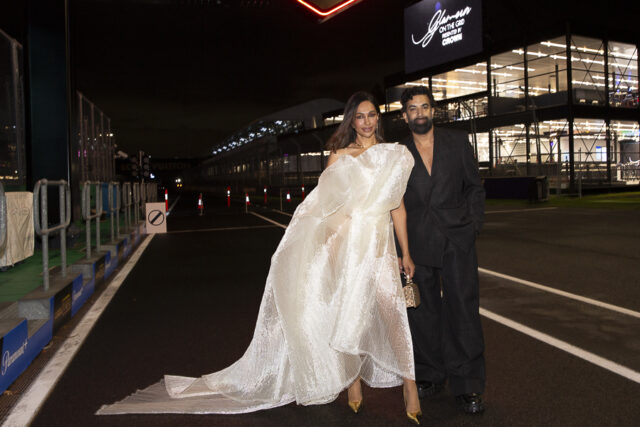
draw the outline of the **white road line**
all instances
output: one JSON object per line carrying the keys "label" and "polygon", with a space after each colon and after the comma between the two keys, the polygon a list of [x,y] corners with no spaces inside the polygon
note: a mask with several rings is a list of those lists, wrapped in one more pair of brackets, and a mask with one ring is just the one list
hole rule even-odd
{"label": "white road line", "polygon": [[275,225],[264,225],[260,226],[252,226],[232,227],[210,228],[205,229],[185,230],[180,230],[170,231],[166,234],[185,233],[205,232],[222,231],[245,230],[250,229],[258,229],[273,228]]}
{"label": "white road line", "polygon": [[28,425],[33,419],[44,402],[64,372],[97,321],[130,272],[138,261],[140,257],[155,235],[149,235],[140,245],[131,257],[110,283],[59,349],[13,408],[3,423],[3,427],[20,427]]}
{"label": "white road line", "polygon": [[278,213],[286,215],[291,217],[294,215],[277,209],[273,209],[273,207],[271,210]]}
{"label": "white road line", "polygon": [[480,308],[480,314],[503,325],[516,330],[529,336],[580,358],[584,360],[640,384],[640,373],[610,360],[604,358],[546,334],[538,331],[482,308]]}
{"label": "white road line", "polygon": [[634,317],[640,318],[640,313],[632,310],[606,303],[596,300],[546,286],[533,282],[483,268],[478,268],[479,272],[483,273],[504,279],[551,293],[603,308]]}
{"label": "white road line", "polygon": [[252,211],[249,211],[249,213],[262,219],[266,221],[282,228],[284,229],[288,228],[283,224],[279,223],[266,217],[256,213]]}
{"label": "white road line", "polygon": [[543,208],[539,208],[523,209],[503,210],[489,211],[485,211],[485,214],[508,213],[514,213],[527,212],[536,211],[553,210],[558,208],[556,207],[547,207]]}
{"label": "white road line", "polygon": [[[629,379],[640,384],[640,372],[638,372],[575,346],[546,334],[533,329],[487,310],[481,307],[480,314],[495,321],[571,354],[614,373]],[[554,289],[510,276],[488,270],[479,267],[479,271],[527,285],[558,294],[634,316],[640,314],[632,311],[594,300]],[[253,212],[249,212],[269,222],[287,228],[283,225]]]}
{"label": "white road line", "polygon": [[[635,311],[586,297],[560,290],[505,274],[479,267],[479,272],[501,278],[551,293],[603,308],[623,314],[638,318],[640,318],[640,312]],[[286,226],[256,213],[250,212],[252,214],[281,227],[286,229]]]}

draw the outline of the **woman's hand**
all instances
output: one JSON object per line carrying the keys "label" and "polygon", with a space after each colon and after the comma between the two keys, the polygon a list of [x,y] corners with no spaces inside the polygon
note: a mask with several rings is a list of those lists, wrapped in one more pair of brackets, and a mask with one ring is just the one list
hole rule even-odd
{"label": "woman's hand", "polygon": [[409,255],[405,255],[407,256],[402,257],[402,269],[407,277],[411,278],[414,276],[415,270],[415,265],[413,261]]}

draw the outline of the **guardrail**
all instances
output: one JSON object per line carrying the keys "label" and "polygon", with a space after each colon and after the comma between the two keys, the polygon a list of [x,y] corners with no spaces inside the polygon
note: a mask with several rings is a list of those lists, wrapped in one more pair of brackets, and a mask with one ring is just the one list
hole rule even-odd
{"label": "guardrail", "polygon": [[140,218],[143,219],[145,218],[145,210],[146,202],[148,202],[148,195],[149,197],[147,190],[148,188],[147,183],[142,182],[141,184],[140,182],[140,207],[139,205]]}
{"label": "guardrail", "polygon": [[136,182],[135,181],[132,185],[133,190],[134,210],[134,224],[138,224],[139,222],[140,206],[140,183]]}
{"label": "guardrail", "polygon": [[[46,292],[49,288],[49,251],[48,244],[49,234],[58,231],[60,232],[61,270],[62,276],[66,278],[66,227],[70,224],[71,216],[71,206],[70,191],[68,183],[64,180],[54,181],[50,181],[46,179],[42,179],[37,181],[34,187],[33,197],[34,203],[34,225],[36,233],[42,238],[43,270],[43,287]],[[49,228],[48,223],[48,185],[58,185],[59,196],[60,223],[53,227]]]}
{"label": "guardrail", "polygon": [[7,217],[6,198],[4,188],[0,181],[0,255],[4,252],[7,242]]}
{"label": "guardrail", "polygon": [[[91,259],[91,220],[96,219],[96,251],[100,252],[100,218],[102,214],[102,186],[100,182],[85,181],[83,184],[81,201],[82,205],[82,214],[86,224],[86,258]],[[95,213],[91,215],[91,187],[95,185]]]}
{"label": "guardrail", "polygon": [[157,184],[155,183],[146,183],[147,188],[146,191],[146,201],[149,202],[157,202]]}
{"label": "guardrail", "polygon": [[142,203],[141,202],[142,207],[146,201],[147,202],[148,201],[147,196],[148,198],[147,191],[147,183],[142,182],[140,185],[140,199]]}
{"label": "guardrail", "polygon": [[124,212],[125,216],[125,226],[126,230],[129,230],[131,226],[131,214],[130,209],[132,202],[132,191],[130,182],[124,182],[122,185],[122,202],[124,206],[125,210]]}
{"label": "guardrail", "polygon": [[[108,204],[110,220],[110,224],[111,242],[115,244],[116,238],[120,234],[119,226],[119,214],[121,207],[120,186],[119,182],[112,181],[108,183]],[[116,214],[115,223],[115,228],[114,225],[114,213]]]}

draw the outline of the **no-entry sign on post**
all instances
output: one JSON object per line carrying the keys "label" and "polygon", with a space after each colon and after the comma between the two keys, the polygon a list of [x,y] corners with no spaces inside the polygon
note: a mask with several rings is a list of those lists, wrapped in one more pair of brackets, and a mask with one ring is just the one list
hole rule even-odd
{"label": "no-entry sign on post", "polygon": [[162,233],[166,233],[166,218],[165,203],[146,203],[146,230],[147,234]]}

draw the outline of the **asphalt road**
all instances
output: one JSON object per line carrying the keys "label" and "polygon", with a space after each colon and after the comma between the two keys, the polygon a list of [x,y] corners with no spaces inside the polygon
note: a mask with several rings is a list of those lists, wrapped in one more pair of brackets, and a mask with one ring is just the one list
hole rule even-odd
{"label": "asphalt road", "polygon": [[[197,216],[194,196],[184,194],[168,219],[169,234],[155,236],[109,305],[33,421],[33,426],[200,426],[304,426],[351,425],[384,426],[406,425],[400,389],[364,389],[364,410],[355,416],[347,407],[345,392],[334,402],[323,406],[301,407],[294,405],[243,415],[144,415],[94,416],[96,410],[160,379],[165,374],[196,376],[223,369],[240,357],[251,339],[270,259],[284,230],[235,206],[229,209],[209,206],[203,216]],[[497,426],[567,426],[640,425],[638,399],[640,384],[601,366],[488,317],[483,317],[487,364],[486,414],[468,417],[459,413],[448,392],[422,402],[424,425],[461,426],[474,425]],[[483,268],[635,311],[640,311],[638,210],[560,209],[487,214],[485,228],[478,242],[479,261]],[[640,318],[486,274],[481,274],[481,307],[485,310],[636,373],[640,371]],[[285,225],[290,216],[254,206],[260,214]]]}

